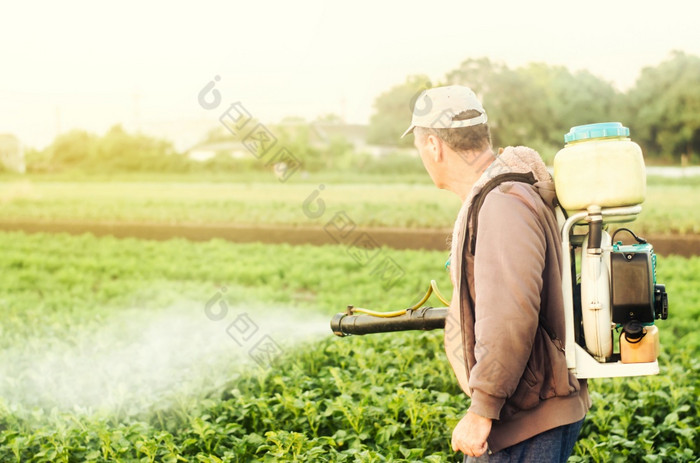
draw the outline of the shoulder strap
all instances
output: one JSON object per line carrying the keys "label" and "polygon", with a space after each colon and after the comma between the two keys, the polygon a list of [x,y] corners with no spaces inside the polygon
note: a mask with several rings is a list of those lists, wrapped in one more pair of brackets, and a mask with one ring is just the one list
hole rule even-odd
{"label": "shoulder strap", "polygon": [[496,176],[487,182],[479,192],[473,197],[469,210],[467,220],[470,225],[471,236],[470,249],[471,254],[474,255],[476,251],[476,241],[479,212],[489,192],[501,184],[507,182],[518,182],[527,183],[531,185],[537,182],[532,172],[527,173],[507,173]]}
{"label": "shoulder strap", "polygon": [[[532,172],[526,173],[509,173],[501,174],[493,178],[485,184],[481,190],[475,195],[470,206],[467,220],[470,225],[471,238],[470,243],[470,253],[475,256],[476,248],[476,241],[479,212],[489,192],[501,184],[507,182],[520,182],[532,185],[537,182]],[[539,324],[553,341],[557,340],[555,333],[549,328],[541,313],[539,315]],[[474,301],[469,291],[468,283],[466,283],[467,293],[469,297],[473,313],[474,307]]]}

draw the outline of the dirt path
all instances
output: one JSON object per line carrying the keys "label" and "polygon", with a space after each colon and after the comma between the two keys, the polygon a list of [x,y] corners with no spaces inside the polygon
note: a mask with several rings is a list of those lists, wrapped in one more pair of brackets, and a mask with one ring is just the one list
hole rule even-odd
{"label": "dirt path", "polygon": [[[0,231],[23,231],[29,233],[62,233],[77,234],[90,233],[96,236],[132,237],[141,239],[164,240],[175,238],[183,238],[194,241],[204,241],[215,238],[236,242],[250,242],[304,244],[322,245],[339,243],[321,227],[298,227],[263,225],[221,225],[149,223],[58,221],[8,221],[0,221]],[[400,249],[448,250],[447,240],[452,230],[447,229],[413,229],[369,228],[354,230],[341,244],[350,244],[365,231],[377,245]],[[700,255],[700,235],[653,235],[645,236],[654,246],[657,253],[662,255],[675,254],[686,256]]]}

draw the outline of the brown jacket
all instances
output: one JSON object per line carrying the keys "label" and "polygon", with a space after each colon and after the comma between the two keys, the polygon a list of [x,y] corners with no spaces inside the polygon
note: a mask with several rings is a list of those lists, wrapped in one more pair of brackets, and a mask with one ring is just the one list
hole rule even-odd
{"label": "brown jacket", "polygon": [[[561,283],[561,241],[554,211],[555,198],[552,180],[538,182],[533,186],[523,183],[504,183],[488,194],[479,213],[478,231],[474,256],[466,243],[457,243],[455,255],[462,255],[458,272],[460,280],[455,288],[465,349],[468,387],[472,400],[469,410],[479,415],[493,419],[492,431],[488,440],[490,449],[495,452],[547,430],[582,419],[591,405],[585,381],[580,381],[568,371],[563,350],[565,329]],[[465,242],[469,243],[472,231],[467,229]]]}

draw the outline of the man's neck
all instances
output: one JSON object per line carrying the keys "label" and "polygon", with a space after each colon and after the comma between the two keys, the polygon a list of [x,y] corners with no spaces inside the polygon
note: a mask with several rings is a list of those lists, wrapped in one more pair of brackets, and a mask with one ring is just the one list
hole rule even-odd
{"label": "man's neck", "polygon": [[490,146],[484,150],[464,152],[457,153],[453,152],[450,158],[454,160],[449,170],[445,184],[445,188],[459,196],[462,202],[466,200],[474,185],[491,164],[495,158],[494,154]]}

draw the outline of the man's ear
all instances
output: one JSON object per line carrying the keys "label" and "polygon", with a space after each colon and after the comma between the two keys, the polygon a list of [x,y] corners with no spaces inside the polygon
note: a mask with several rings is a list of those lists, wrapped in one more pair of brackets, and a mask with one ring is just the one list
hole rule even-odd
{"label": "man's ear", "polygon": [[438,137],[432,134],[428,136],[428,141],[431,154],[435,161],[436,162],[440,162],[443,157],[443,144],[442,140]]}

